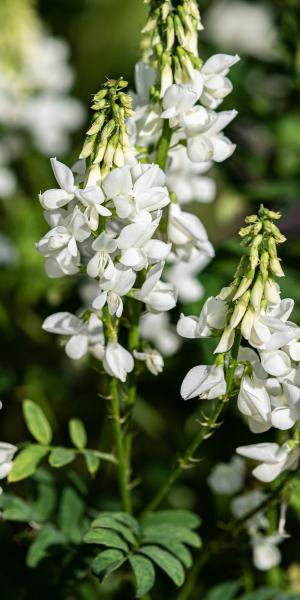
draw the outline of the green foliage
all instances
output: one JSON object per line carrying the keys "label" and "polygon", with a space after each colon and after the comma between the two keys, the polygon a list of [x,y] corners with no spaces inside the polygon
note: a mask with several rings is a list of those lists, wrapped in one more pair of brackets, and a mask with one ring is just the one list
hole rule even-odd
{"label": "green foliage", "polygon": [[70,463],[75,459],[76,455],[75,451],[71,449],[67,448],[59,447],[55,447],[51,452],[49,458],[49,463],[52,467],[59,468],[65,466]]}
{"label": "green foliage", "polygon": [[33,542],[29,548],[26,559],[26,563],[28,567],[33,568],[37,566],[41,560],[47,556],[50,547],[51,547],[63,544],[65,541],[64,535],[55,528],[52,525],[48,524],[38,531]]}
{"label": "green foliage", "polygon": [[232,600],[236,598],[236,594],[241,586],[241,581],[228,581],[218,585],[208,592],[204,599],[205,600]]}
{"label": "green foliage", "polygon": [[30,400],[25,400],[23,403],[23,412],[25,421],[28,428],[33,437],[37,440],[36,441],[43,445],[50,445],[52,437],[52,432],[51,427],[41,408],[35,403]]}
{"label": "green foliage", "polygon": [[69,425],[69,432],[70,438],[75,447],[81,450],[85,448],[87,443],[87,436],[85,428],[81,420],[75,418],[70,420]]}
{"label": "green foliage", "polygon": [[155,566],[160,567],[177,586],[181,586],[185,581],[186,570],[192,565],[192,555],[186,546],[191,546],[197,548],[201,546],[200,536],[193,530],[200,525],[198,517],[189,511],[177,510],[157,511],[147,516],[139,522],[134,518],[126,513],[120,512],[101,512],[96,519],[92,521],[91,526],[84,537],[84,542],[109,548],[96,556],[91,565],[93,573],[103,581],[110,573],[117,570],[128,560],[134,573],[136,584],[136,597],[140,597],[147,593],[153,586],[155,582]]}
{"label": "green foliage", "polygon": [[47,447],[41,446],[37,444],[31,444],[22,450],[17,456],[13,462],[12,468],[9,474],[8,479],[9,482],[16,482],[26,478],[34,474],[38,466],[44,457],[48,454],[49,450]]}

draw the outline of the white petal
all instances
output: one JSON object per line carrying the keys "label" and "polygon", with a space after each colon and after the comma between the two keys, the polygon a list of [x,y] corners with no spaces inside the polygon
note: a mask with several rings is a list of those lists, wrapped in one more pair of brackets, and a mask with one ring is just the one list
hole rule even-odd
{"label": "white petal", "polygon": [[67,312],[58,312],[47,317],[42,325],[42,329],[48,332],[57,334],[66,335],[72,335],[78,333],[81,328],[83,323],[79,318],[72,314]]}
{"label": "white petal", "polygon": [[240,455],[254,460],[270,462],[271,463],[277,463],[276,455],[279,449],[278,444],[265,442],[266,443],[260,443],[247,446],[243,446],[236,448],[236,452]]}
{"label": "white petal", "polygon": [[132,187],[132,181],[130,171],[130,167],[126,165],[119,168],[114,169],[108,174],[103,183],[103,188],[107,198],[114,198],[122,194],[126,195],[131,191]]}
{"label": "white petal", "polygon": [[279,407],[272,410],[271,420],[273,427],[282,430],[287,430],[293,427],[296,419],[292,418],[292,414],[290,408],[286,407]]}
{"label": "white petal", "polygon": [[221,73],[228,70],[232,66],[237,63],[240,59],[238,55],[233,56],[226,54],[217,54],[212,56],[206,61],[202,67],[201,72],[206,73]]}
{"label": "white petal", "polygon": [[176,329],[178,334],[182,337],[191,339],[199,337],[198,331],[199,319],[195,316],[186,316],[182,313],[177,324],[177,328]]}
{"label": "white petal", "polygon": [[53,171],[56,179],[61,188],[67,192],[71,194],[74,192],[74,176],[70,168],[59,161],[55,158],[51,158],[50,160]]}
{"label": "white petal", "polygon": [[291,363],[288,355],[284,351],[278,350],[273,351],[260,353],[262,365],[266,372],[274,376],[281,377],[288,374],[291,369]]}
{"label": "white petal", "polygon": [[43,208],[47,210],[54,210],[60,208],[64,206],[71,201],[74,197],[74,195],[67,192],[61,189],[50,189],[39,195],[40,202]]}
{"label": "white petal", "polygon": [[205,364],[200,366],[196,366],[189,371],[185,377],[182,383],[180,393],[184,400],[189,400],[187,399],[193,398],[199,395],[199,391],[203,382],[208,376],[208,368]]}
{"label": "white petal", "polygon": [[72,359],[76,360],[81,358],[87,353],[88,349],[88,340],[87,335],[79,334],[80,335],[75,335],[70,338],[65,347],[66,354]]}

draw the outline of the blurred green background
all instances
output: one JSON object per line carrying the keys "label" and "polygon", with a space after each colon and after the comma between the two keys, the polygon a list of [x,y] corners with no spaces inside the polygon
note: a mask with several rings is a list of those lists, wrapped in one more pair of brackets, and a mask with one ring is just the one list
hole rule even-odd
{"label": "blurred green background", "polygon": [[[236,232],[245,214],[262,202],[283,212],[282,228],[289,241],[280,249],[287,278],[282,282],[283,294],[293,296],[297,302],[294,317],[300,319],[299,257],[300,210],[299,199],[300,134],[299,90],[300,86],[300,5],[298,0],[277,0],[247,3],[260,9],[256,23],[242,16],[242,23],[234,22],[236,7],[231,0],[217,3],[204,1],[200,3],[204,26],[210,22],[212,27],[200,35],[200,54],[205,58],[216,52],[240,53],[241,61],[231,72],[234,89],[223,108],[236,108],[240,113],[227,134],[238,145],[235,154],[224,164],[214,167],[211,173],[218,185],[217,199],[213,204],[194,207],[203,220],[216,247],[216,257],[200,276],[206,296],[214,294],[231,279],[240,251]],[[57,445],[67,443],[67,420],[73,416],[82,418],[88,430],[90,447],[107,448],[108,425],[105,420],[105,400],[99,396],[102,375],[87,361],[79,365],[68,360],[55,337],[41,332],[41,323],[48,314],[60,310],[76,310],[81,303],[77,287],[71,279],[49,281],[44,272],[43,261],[33,246],[47,229],[38,200],[38,192],[52,186],[53,180],[48,160],[36,151],[28,139],[25,153],[13,164],[18,176],[18,189],[14,196],[0,203],[1,229],[12,239],[16,252],[15,264],[0,267],[1,306],[0,311],[1,348],[0,375],[0,397],[3,404],[0,421],[0,439],[16,443],[29,438],[23,423],[21,403],[24,398],[30,398],[40,404],[53,425]],[[146,15],[146,7],[141,0],[40,0],[38,8],[40,17],[51,33],[68,41],[71,49],[70,60],[76,74],[73,92],[86,106],[105,78],[123,75],[133,87],[133,69],[138,56],[139,37]],[[179,384],[190,366],[210,360],[212,346],[207,342],[184,344],[177,355],[167,360],[164,373],[159,377],[145,376],[140,387],[141,402],[134,416],[140,430],[135,439],[134,471],[144,482],[136,487],[136,502],[138,508],[163,480],[175,457],[197,426],[194,417],[199,408],[195,402],[183,403],[179,394]],[[94,580],[80,580],[81,562],[75,552],[68,557],[59,555],[54,562],[44,560],[36,571],[26,568],[23,560],[31,537],[20,524],[0,524],[0,533],[6,549],[0,563],[0,595],[3,600],[51,599],[110,600],[116,581],[100,589]],[[206,458],[197,468],[186,473],[184,480],[175,486],[169,498],[170,506],[191,508],[203,518],[202,537],[214,536],[217,521],[228,519],[228,502],[213,500],[206,484],[207,475],[214,462],[230,459],[237,444],[250,443],[253,438],[233,407],[227,410],[224,426],[202,450]],[[223,579],[233,579],[247,575],[249,587],[265,583],[287,586],[291,583],[290,571],[275,570],[266,576],[252,570],[246,539],[232,544],[230,551],[206,566],[191,599],[200,600],[205,590]],[[87,475],[79,462],[75,471],[60,474],[56,483],[54,505],[60,502],[63,491],[73,481],[80,499],[88,498],[87,503],[95,508],[116,507],[116,490],[110,469],[103,468],[93,481]],[[293,511],[287,526],[294,536],[284,544],[283,570],[294,564],[293,590],[300,590],[299,515]],[[12,486],[20,496],[47,493],[47,473],[41,473],[41,481]],[[60,157],[69,165],[77,159],[84,136],[85,125],[74,137],[69,154]],[[231,12],[236,29],[229,41],[222,37],[222,18]],[[154,599],[175,598],[174,589],[162,578]],[[258,25],[264,14],[273,33],[269,46]],[[131,600],[130,593],[125,585],[117,599]],[[183,307],[186,313],[199,311],[200,304]],[[212,24],[219,19],[219,34]],[[72,575],[75,562],[77,579]]]}

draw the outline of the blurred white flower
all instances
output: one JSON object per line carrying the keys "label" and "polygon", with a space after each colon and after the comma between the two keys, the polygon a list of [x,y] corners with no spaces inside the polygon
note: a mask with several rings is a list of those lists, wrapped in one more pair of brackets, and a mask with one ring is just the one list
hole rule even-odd
{"label": "blurred white flower", "polygon": [[217,494],[233,495],[241,490],[245,481],[246,468],[245,461],[239,457],[233,456],[228,463],[221,462],[216,464],[213,468],[208,478],[208,484],[212,491]]}

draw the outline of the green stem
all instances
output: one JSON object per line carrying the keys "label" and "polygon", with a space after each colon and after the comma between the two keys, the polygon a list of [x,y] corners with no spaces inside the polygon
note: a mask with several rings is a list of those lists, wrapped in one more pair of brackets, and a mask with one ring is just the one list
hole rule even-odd
{"label": "green stem", "polygon": [[156,157],[156,162],[162,170],[164,170],[167,162],[168,154],[172,133],[172,131],[170,127],[167,118],[164,122],[162,134],[160,139],[158,143]]}
{"label": "green stem", "polygon": [[119,404],[118,387],[118,383],[116,379],[112,377],[110,384],[111,403],[113,419],[113,429],[116,447],[118,462],[119,485],[121,496],[123,509],[130,514],[132,511],[130,489],[129,483],[130,481],[130,467],[127,458],[127,454],[124,441],[121,424],[121,418]]}
{"label": "green stem", "polygon": [[207,422],[202,424],[196,436],[188,446],[182,457],[178,461],[176,466],[174,467],[169,476],[161,488],[147,506],[143,513],[145,514],[156,509],[169,492],[175,482],[181,475],[183,471],[189,468],[195,453],[204,440],[211,436],[217,427],[217,422],[226,402],[227,402],[230,396],[233,383],[233,379],[241,338],[240,330],[236,331],[235,340],[231,353],[231,362],[227,372],[226,381],[226,395],[218,399]]}

